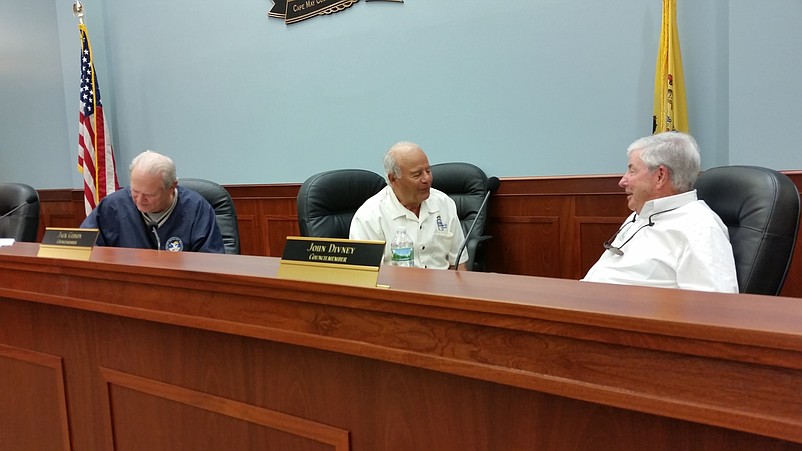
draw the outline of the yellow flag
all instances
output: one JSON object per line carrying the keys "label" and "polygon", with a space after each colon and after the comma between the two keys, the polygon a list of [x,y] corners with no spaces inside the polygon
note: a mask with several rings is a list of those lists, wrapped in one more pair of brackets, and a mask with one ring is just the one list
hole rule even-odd
{"label": "yellow flag", "polygon": [[673,131],[689,132],[684,80],[683,74],[679,39],[676,23],[676,0],[663,0],[662,23],[656,68],[654,102],[653,133]]}

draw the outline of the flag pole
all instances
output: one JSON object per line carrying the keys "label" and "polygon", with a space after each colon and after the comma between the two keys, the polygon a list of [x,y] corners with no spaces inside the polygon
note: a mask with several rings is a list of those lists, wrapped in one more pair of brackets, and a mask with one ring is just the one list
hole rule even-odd
{"label": "flag pole", "polygon": [[100,98],[100,92],[95,71],[91,46],[86,28],[83,19],[85,12],[84,8],[79,0],[75,0],[73,7],[73,14],[80,21],[78,26],[81,38],[81,84],[79,112],[78,161],[78,170],[83,174],[84,184],[84,202],[87,215],[96,207],[103,198],[119,189],[110,134],[108,130]]}
{"label": "flag pole", "polygon": [[79,23],[79,24],[83,25],[84,8],[80,1],[76,0],[72,7],[74,16],[78,17]]}

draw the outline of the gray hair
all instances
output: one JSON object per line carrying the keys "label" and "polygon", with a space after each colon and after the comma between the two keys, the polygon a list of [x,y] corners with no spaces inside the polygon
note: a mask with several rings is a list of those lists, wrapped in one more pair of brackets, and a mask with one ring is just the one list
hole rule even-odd
{"label": "gray hair", "polygon": [[146,150],[135,157],[129,167],[129,171],[133,171],[136,168],[144,171],[147,173],[161,176],[163,180],[163,185],[165,189],[170,187],[176,182],[177,178],[176,168],[174,163],[169,157],[150,150]]}
{"label": "gray hair", "polygon": [[395,144],[389,148],[384,157],[384,166],[385,174],[392,174],[396,177],[401,177],[401,171],[398,162],[398,153],[408,152],[414,150],[423,150],[417,144],[412,142],[403,141]]}
{"label": "gray hair", "polygon": [[700,170],[700,153],[698,145],[694,138],[687,134],[679,132],[665,132],[641,138],[632,143],[627,150],[628,157],[633,151],[640,150],[640,157],[651,172],[663,165],[668,171],[672,186],[680,193],[692,190]]}

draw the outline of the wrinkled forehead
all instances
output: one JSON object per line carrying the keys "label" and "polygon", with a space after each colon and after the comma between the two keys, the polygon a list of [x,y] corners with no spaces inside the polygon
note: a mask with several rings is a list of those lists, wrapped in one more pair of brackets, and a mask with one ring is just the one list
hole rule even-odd
{"label": "wrinkled forehead", "polygon": [[164,188],[164,182],[163,178],[160,174],[149,171],[138,169],[131,170],[130,183],[131,189],[142,192],[154,192]]}
{"label": "wrinkled forehead", "polygon": [[411,172],[419,171],[429,167],[428,156],[421,150],[415,149],[404,152],[398,156],[398,164],[402,171]]}

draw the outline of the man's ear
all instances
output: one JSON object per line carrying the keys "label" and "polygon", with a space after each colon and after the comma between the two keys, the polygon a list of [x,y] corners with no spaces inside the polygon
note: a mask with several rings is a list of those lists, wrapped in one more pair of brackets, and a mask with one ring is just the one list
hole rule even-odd
{"label": "man's ear", "polygon": [[397,177],[392,172],[387,174],[388,181],[391,183],[394,183],[397,179]]}
{"label": "man's ear", "polygon": [[670,184],[669,176],[670,176],[668,169],[665,166],[661,165],[657,169],[657,173],[658,187],[662,187]]}

